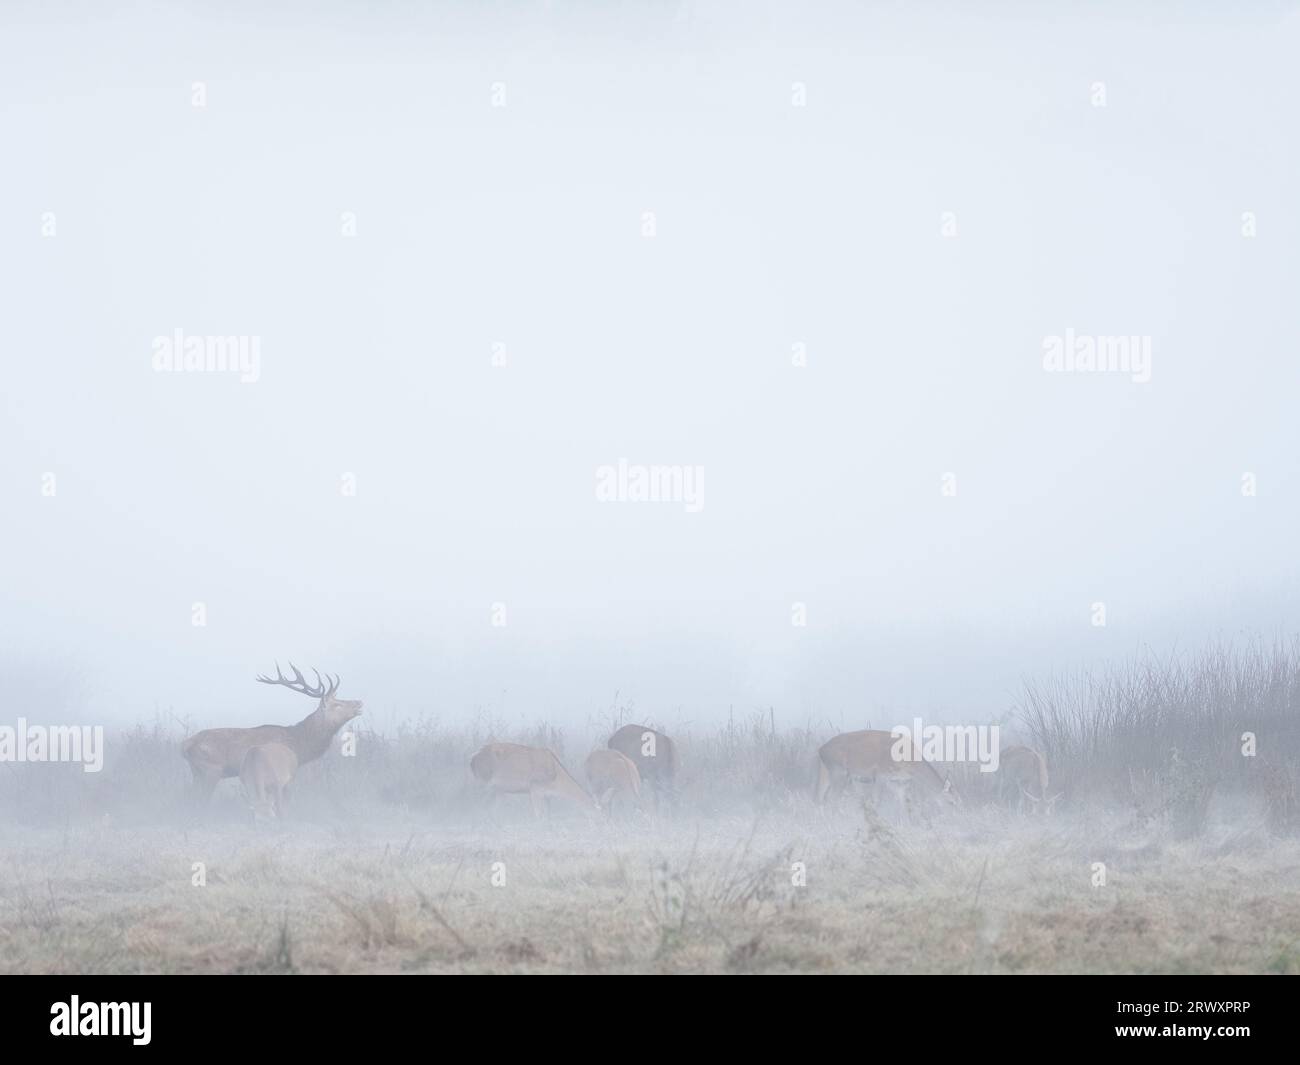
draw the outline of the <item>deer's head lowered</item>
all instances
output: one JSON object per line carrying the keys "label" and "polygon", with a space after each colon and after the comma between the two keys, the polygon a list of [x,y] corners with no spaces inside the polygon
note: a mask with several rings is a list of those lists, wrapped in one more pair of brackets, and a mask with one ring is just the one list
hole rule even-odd
{"label": "deer's head lowered", "polygon": [[326,673],[324,680],[315,669],[316,682],[314,686],[307,682],[301,672],[290,662],[290,669],[294,675],[292,679],[283,677],[277,662],[277,676],[273,678],[259,675],[256,680],[262,683],[281,686],[319,700],[319,705],[309,720],[314,719],[332,734],[345,723],[361,714],[363,703],[359,700],[344,700],[334,697],[341,681],[337,675],[332,678]]}

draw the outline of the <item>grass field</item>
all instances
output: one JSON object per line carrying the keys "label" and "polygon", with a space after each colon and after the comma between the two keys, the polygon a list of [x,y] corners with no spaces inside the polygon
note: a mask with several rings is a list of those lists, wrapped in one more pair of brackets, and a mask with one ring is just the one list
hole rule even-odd
{"label": "grass field", "polygon": [[[6,828],[0,836],[0,967],[9,972],[1019,972],[1300,972],[1300,842],[1269,837],[1248,810],[1221,811],[1195,840],[1176,840],[1113,812],[1085,810],[1034,821],[1000,809],[961,810],[930,826],[892,826],[851,798],[826,815],[803,810],[756,817],[675,818],[651,825],[631,816],[604,823],[574,816],[535,823],[524,809],[505,806],[478,824],[436,826],[416,818],[296,820],[250,828],[216,810],[217,824],[197,828],[89,825],[59,829]],[[1094,886],[1095,863],[1105,863],[1105,886]],[[806,883],[795,887],[797,863],[803,863]]]}
{"label": "grass field", "polygon": [[[683,772],[676,810],[592,818],[563,806],[536,822],[523,796],[486,804],[465,770],[470,754],[489,736],[551,747],[573,769],[610,728],[512,730],[489,722],[454,728],[426,718],[386,735],[360,731],[354,758],[334,751],[301,769],[286,819],[250,825],[234,781],[225,781],[206,810],[187,809],[181,729],[155,724],[110,736],[103,772],[87,775],[76,765],[0,765],[0,970],[8,972],[955,972],[1300,972],[1300,842],[1296,814],[1297,660],[1291,647],[1282,663],[1247,656],[1222,700],[1223,671],[1129,672],[1078,689],[1033,690],[1021,717],[1022,738],[1043,748],[1066,792],[1052,817],[1027,817],[998,803],[987,779],[954,766],[964,802],[929,819],[902,820],[853,789],[831,808],[814,807],[808,794],[815,751],[833,727],[780,729],[769,712],[707,731],[666,725],[679,741]],[[1259,728],[1260,753],[1245,760],[1239,738]]]}

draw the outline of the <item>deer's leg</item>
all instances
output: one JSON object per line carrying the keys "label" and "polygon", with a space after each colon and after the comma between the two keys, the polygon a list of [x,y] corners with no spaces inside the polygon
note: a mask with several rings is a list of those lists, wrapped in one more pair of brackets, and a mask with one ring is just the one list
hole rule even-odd
{"label": "deer's leg", "polygon": [[221,778],[220,770],[201,764],[191,763],[193,778],[190,796],[194,806],[199,807],[207,805]]}
{"label": "deer's leg", "polygon": [[[845,780],[839,771],[833,768],[827,767],[824,789],[820,805],[829,807],[840,801],[843,795]],[[819,787],[821,782],[819,776]]]}
{"label": "deer's leg", "polygon": [[829,774],[824,762],[818,757],[816,775],[812,791],[814,803],[819,806],[824,803],[829,786]]}
{"label": "deer's leg", "polygon": [[881,800],[885,789],[885,782],[881,773],[876,773],[869,777],[871,802],[878,813],[881,812],[881,808],[882,804]]}
{"label": "deer's leg", "polygon": [[886,787],[892,798],[892,804],[896,809],[895,817],[900,825],[906,826],[909,822],[909,804],[910,782],[906,777],[894,776],[883,773],[878,775],[878,779],[883,779]]}
{"label": "deer's leg", "polygon": [[475,784],[476,789],[472,794],[476,802],[475,811],[477,816],[481,817],[491,822],[495,822],[495,812],[498,795],[497,789],[488,784],[479,785]]}

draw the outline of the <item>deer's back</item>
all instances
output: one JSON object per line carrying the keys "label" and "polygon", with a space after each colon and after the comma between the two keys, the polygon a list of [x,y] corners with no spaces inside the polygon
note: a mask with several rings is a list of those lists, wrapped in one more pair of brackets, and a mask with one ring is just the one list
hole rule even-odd
{"label": "deer's back", "polygon": [[260,786],[275,785],[283,788],[290,782],[298,766],[298,758],[292,749],[280,743],[251,746],[246,752],[242,761],[240,775],[247,782]]}
{"label": "deer's back", "polygon": [[878,730],[860,730],[835,736],[820,748],[819,757],[827,766],[858,774],[871,774],[892,763],[891,750],[896,738],[889,732]]}
{"label": "deer's back", "polygon": [[226,775],[234,775],[238,773],[244,757],[250,748],[273,743],[288,746],[289,729],[285,726],[275,725],[264,725],[248,728],[220,728],[204,730],[189,738],[182,746],[182,754],[188,761],[220,766]]}
{"label": "deer's back", "polygon": [[510,743],[492,743],[481,748],[471,760],[471,770],[477,779],[506,790],[524,790],[554,782],[558,774],[558,760],[551,750]]}
{"label": "deer's back", "polygon": [[585,771],[588,779],[599,792],[609,787],[616,787],[637,794],[640,788],[640,776],[637,766],[628,756],[617,750],[607,748],[594,750],[588,757],[585,764]]}
{"label": "deer's back", "polygon": [[[627,724],[615,731],[607,740],[607,748],[622,754],[630,760],[638,771],[640,777],[668,781],[672,781],[677,769],[677,753],[675,745],[671,738],[658,731],[643,725]],[[648,737],[653,739],[653,755],[644,752]]]}

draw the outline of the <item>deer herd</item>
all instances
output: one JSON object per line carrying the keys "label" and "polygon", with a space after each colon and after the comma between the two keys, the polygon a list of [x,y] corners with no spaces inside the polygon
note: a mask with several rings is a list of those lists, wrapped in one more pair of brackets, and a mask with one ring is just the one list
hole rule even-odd
{"label": "deer herd", "polygon": [[[551,749],[504,742],[487,743],[469,759],[469,773],[491,800],[502,794],[528,795],[534,814],[540,816],[556,798],[591,814],[610,814],[620,805],[646,813],[648,795],[657,812],[665,802],[674,806],[679,762],[677,745],[666,734],[644,725],[626,724],[609,736],[606,746],[592,751],[584,764],[585,788]],[[238,777],[253,819],[279,819],[298,766],[322,758],[341,728],[362,713],[362,701],[336,698],[340,678],[316,673],[314,685],[290,662],[291,678],[284,677],[277,663],[275,678],[258,675],[257,682],[279,686],[319,701],[316,709],[296,724],[206,729],[184,740],[180,751],[192,769],[195,797],[205,802],[223,778]],[[901,761],[892,757],[893,733],[881,730],[863,730],[839,734],[818,749],[812,797],[818,807],[841,794],[853,783],[868,785],[877,806],[889,795],[906,821],[909,809],[961,803],[955,787],[932,763],[921,759]],[[998,798],[1023,813],[1051,813],[1061,794],[1049,795],[1049,773],[1044,755],[1028,746],[1010,746],[1001,751],[997,770]]]}

